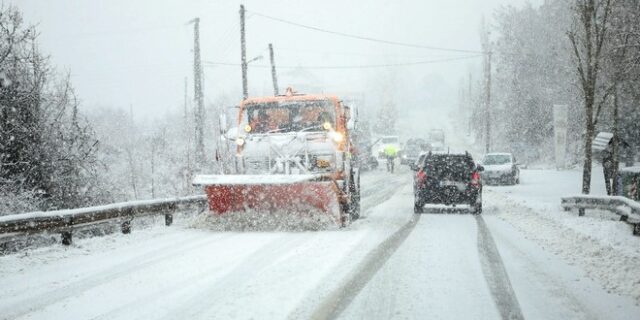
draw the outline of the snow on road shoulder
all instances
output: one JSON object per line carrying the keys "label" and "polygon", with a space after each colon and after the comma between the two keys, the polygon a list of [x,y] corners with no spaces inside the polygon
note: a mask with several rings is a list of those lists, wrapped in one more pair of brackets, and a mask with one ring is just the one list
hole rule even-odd
{"label": "snow on road shoulder", "polygon": [[510,280],[523,312],[525,319],[632,319],[634,314],[640,314],[640,307],[632,297],[621,296],[607,291],[597,282],[589,278],[581,266],[568,264],[559,256],[545,250],[507,222],[495,216],[487,215],[484,219],[491,230]]}
{"label": "snow on road shoulder", "polygon": [[[633,297],[640,304],[640,238],[632,236],[629,226],[616,220],[614,216],[603,213],[589,213],[584,217],[578,217],[576,213],[564,212],[560,206],[560,197],[570,194],[575,194],[580,185],[580,173],[575,171],[522,170],[522,185],[507,187],[486,187],[484,195],[484,202],[488,212],[509,223],[545,249],[561,257],[571,265],[576,265],[585,270],[588,276],[599,283],[608,291]],[[594,175],[595,185],[594,189],[598,190],[598,177]]]}

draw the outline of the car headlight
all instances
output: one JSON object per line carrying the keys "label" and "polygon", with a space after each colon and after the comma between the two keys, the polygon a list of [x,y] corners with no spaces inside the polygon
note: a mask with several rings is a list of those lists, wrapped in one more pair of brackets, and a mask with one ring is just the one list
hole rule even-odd
{"label": "car headlight", "polygon": [[235,142],[237,142],[235,143],[239,146],[243,146],[245,143],[245,139],[242,137],[238,137]]}

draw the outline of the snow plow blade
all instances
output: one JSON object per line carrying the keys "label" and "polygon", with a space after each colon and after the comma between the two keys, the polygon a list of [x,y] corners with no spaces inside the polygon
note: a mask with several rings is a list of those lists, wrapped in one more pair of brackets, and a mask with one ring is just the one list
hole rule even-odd
{"label": "snow plow blade", "polygon": [[197,175],[193,182],[193,186],[203,186],[207,194],[209,210],[215,214],[221,215],[230,212],[237,212],[250,210],[269,211],[281,211],[303,213],[315,210],[327,215],[337,224],[341,223],[340,199],[342,194],[335,181],[328,176],[318,175]]}

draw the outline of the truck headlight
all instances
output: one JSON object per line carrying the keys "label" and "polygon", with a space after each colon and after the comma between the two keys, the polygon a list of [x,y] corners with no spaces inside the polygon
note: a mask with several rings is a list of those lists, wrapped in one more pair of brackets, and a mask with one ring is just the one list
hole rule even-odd
{"label": "truck headlight", "polygon": [[239,146],[243,146],[245,142],[244,138],[242,137],[238,137],[235,142],[237,142],[235,143]]}
{"label": "truck headlight", "polygon": [[339,143],[343,141],[344,136],[339,132],[334,131],[330,131],[329,134],[330,138],[336,142],[337,143]]}

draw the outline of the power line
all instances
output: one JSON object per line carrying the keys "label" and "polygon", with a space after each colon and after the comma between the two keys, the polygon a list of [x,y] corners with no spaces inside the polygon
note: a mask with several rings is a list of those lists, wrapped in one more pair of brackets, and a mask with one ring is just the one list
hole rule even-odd
{"label": "power line", "polygon": [[278,52],[282,51],[286,53],[304,54],[321,55],[326,56],[324,55],[350,56],[373,57],[381,57],[404,58],[434,58],[449,57],[452,55],[446,53],[434,54],[407,54],[385,53],[359,52],[331,51],[321,50],[323,51],[301,49],[284,47],[282,48],[278,47]]}
{"label": "power line", "polygon": [[[476,55],[443,59],[423,61],[418,61],[402,63],[383,64],[367,65],[351,65],[331,66],[327,65],[323,66],[278,66],[278,69],[295,69],[299,68],[310,69],[365,69],[376,68],[399,67],[409,66],[430,64],[453,61],[471,59],[481,57],[483,54],[476,54]],[[241,66],[241,64],[228,62],[203,61],[201,62],[207,66]],[[271,68],[271,65],[249,65],[250,67],[263,68]]]}
{"label": "power line", "polygon": [[442,51],[466,53],[484,54],[483,51],[468,50],[464,49],[447,48],[408,43],[379,39],[363,36],[350,34],[342,32],[329,30],[313,26],[306,25],[275,17],[252,11],[251,11],[255,16],[259,16],[271,20],[307,29],[330,34],[356,39],[387,44],[392,45],[416,48]]}

